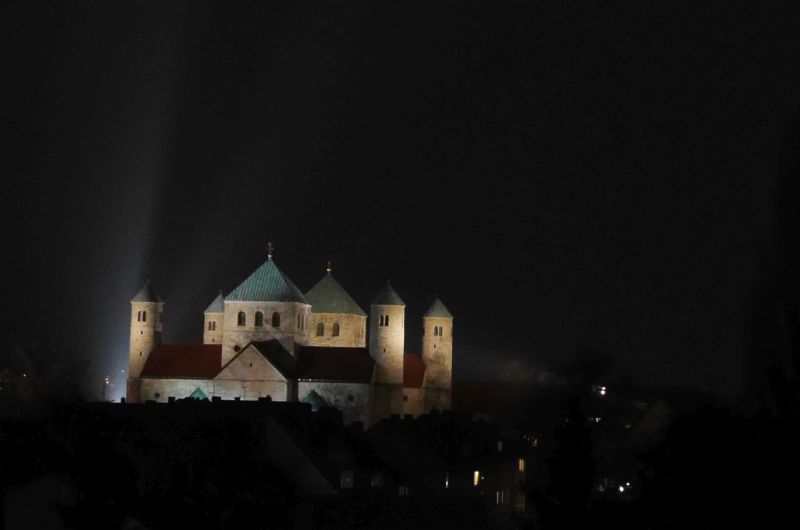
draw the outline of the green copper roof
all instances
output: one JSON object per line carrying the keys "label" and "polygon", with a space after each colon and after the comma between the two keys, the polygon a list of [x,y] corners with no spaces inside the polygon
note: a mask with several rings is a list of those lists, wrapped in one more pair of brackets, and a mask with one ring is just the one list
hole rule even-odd
{"label": "green copper roof", "polygon": [[224,313],[224,297],[221,290],[218,295],[205,310],[204,313]]}
{"label": "green copper roof", "polygon": [[208,401],[208,398],[206,394],[198,387],[187,397],[198,400],[204,400]]}
{"label": "green copper roof", "polygon": [[405,304],[396,292],[392,288],[389,281],[387,281],[382,288],[373,301],[371,305],[400,305],[405,306]]}
{"label": "green copper roof", "polygon": [[274,261],[270,258],[229,294],[225,297],[225,301],[260,301],[308,303],[302,293],[283,272],[279,270]]}
{"label": "green copper roof", "polygon": [[314,412],[318,411],[322,407],[327,407],[328,405],[327,401],[319,394],[315,390],[311,390],[302,400],[302,402],[310,404]]}
{"label": "green copper roof", "polygon": [[312,306],[312,313],[342,313],[366,316],[366,314],[352,298],[334,278],[329,271],[313,288],[306,293],[305,297]]}
{"label": "green copper roof", "polygon": [[131,300],[131,302],[144,302],[163,303],[163,301],[153,290],[150,285],[150,280],[148,279],[140,290]]}
{"label": "green copper roof", "polygon": [[431,317],[448,318],[453,318],[452,314],[449,311],[444,305],[438,296],[437,296],[434,301],[425,313],[424,312],[423,318]]}

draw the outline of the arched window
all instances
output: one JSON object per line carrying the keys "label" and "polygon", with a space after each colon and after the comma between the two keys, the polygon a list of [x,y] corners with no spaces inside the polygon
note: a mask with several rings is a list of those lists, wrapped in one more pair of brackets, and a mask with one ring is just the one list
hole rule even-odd
{"label": "arched window", "polygon": [[142,322],[146,322],[147,320],[147,313],[148,312],[144,311],[142,313]]}
{"label": "arched window", "polygon": [[379,317],[379,326],[383,326],[384,324],[384,317],[385,316],[381,315]]}
{"label": "arched window", "polygon": [[275,311],[272,315],[272,326],[278,328],[276,327],[280,327],[280,313],[276,312]]}
{"label": "arched window", "polygon": [[209,321],[207,327],[207,328],[209,331],[212,330],[212,323],[213,322]]}
{"label": "arched window", "polygon": [[316,336],[323,336],[324,334],[324,324],[322,323],[318,323],[316,329]]}
{"label": "arched window", "polygon": [[332,332],[332,336],[339,336],[340,332],[340,327],[338,323],[336,323],[333,325]]}
{"label": "arched window", "polygon": [[389,326],[389,315],[386,315],[384,319],[384,326]]}
{"label": "arched window", "polygon": [[137,321],[141,321],[142,312],[140,311],[138,311],[137,316]]}
{"label": "arched window", "polygon": [[434,336],[438,336],[438,326],[435,326],[434,329]]}
{"label": "arched window", "polygon": [[255,315],[255,326],[263,326],[264,317],[262,312],[258,311],[257,311]]}
{"label": "arched window", "polygon": [[439,336],[443,336],[443,327],[440,326],[439,329]]}
{"label": "arched window", "polygon": [[238,314],[238,321],[237,319],[238,326],[245,326],[246,324],[246,317],[245,313],[240,311]]}

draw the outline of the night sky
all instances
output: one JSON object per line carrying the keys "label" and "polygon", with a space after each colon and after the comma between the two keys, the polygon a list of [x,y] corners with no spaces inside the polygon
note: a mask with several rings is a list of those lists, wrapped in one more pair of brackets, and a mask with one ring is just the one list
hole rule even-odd
{"label": "night sky", "polygon": [[533,377],[588,350],[611,360],[615,370],[641,384],[694,387],[732,398],[742,386],[747,301],[758,267],[757,245],[771,234],[775,185],[787,164],[786,129],[800,107],[800,17],[790,2],[522,2],[340,1],[304,0],[233,6],[192,2],[67,2],[2,4],[4,164],[4,295],[2,333],[8,345],[37,340],[67,359],[91,358],[91,383],[127,367],[129,300],[148,276],[166,302],[166,342],[201,342],[203,310],[220,289],[228,293],[266,258],[267,241],[275,242],[275,263],[305,292],[320,279],[329,258],[339,280],[364,309],[387,278],[407,303],[407,350],[419,351],[419,319],[437,291],[455,316],[455,378]]}

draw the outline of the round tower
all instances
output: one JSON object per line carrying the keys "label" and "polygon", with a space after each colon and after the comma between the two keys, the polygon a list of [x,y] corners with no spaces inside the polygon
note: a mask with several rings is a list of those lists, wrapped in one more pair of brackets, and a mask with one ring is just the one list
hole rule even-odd
{"label": "round tower", "polygon": [[405,304],[387,281],[372,303],[370,314],[370,326],[369,343],[370,353],[376,362],[375,383],[397,384],[402,385],[403,375],[404,338],[405,332],[404,326]]}
{"label": "round tower", "polygon": [[435,388],[450,389],[452,385],[452,356],[453,334],[453,317],[437,295],[433,303],[423,315],[423,327],[422,358],[425,365],[425,371],[424,386],[428,388]]}
{"label": "round tower", "polygon": [[138,386],[135,381],[139,377],[151,351],[160,343],[163,329],[163,313],[164,301],[151,289],[149,279],[142,288],[131,301],[131,315],[128,378],[128,401],[138,402]]}
{"label": "round tower", "polygon": [[369,351],[376,363],[374,369],[371,402],[371,423],[393,414],[401,414],[403,407],[403,381],[405,304],[387,281],[372,303],[370,313]]}
{"label": "round tower", "polygon": [[221,344],[223,339],[224,298],[221,290],[216,298],[215,298],[204,312],[203,344]]}

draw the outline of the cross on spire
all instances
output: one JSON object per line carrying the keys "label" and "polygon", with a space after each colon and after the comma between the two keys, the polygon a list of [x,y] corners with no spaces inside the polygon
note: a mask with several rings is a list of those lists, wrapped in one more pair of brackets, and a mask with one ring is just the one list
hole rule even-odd
{"label": "cross on spire", "polygon": [[268,255],[268,259],[272,259],[273,251],[274,251],[274,247],[271,241],[267,244]]}

